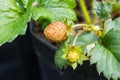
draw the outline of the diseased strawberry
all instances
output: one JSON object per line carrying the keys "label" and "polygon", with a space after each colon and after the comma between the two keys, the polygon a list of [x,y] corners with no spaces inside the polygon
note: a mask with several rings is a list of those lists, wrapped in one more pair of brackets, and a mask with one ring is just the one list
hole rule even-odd
{"label": "diseased strawberry", "polygon": [[67,37],[67,27],[64,23],[60,22],[54,22],[50,24],[45,28],[44,33],[45,37],[50,40],[54,42],[59,42],[64,41]]}

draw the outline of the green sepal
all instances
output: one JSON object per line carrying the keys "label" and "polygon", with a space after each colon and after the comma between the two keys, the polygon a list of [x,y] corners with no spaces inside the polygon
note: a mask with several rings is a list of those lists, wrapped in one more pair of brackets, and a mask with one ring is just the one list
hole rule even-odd
{"label": "green sepal", "polygon": [[71,65],[74,70],[77,68],[77,63],[72,63]]}

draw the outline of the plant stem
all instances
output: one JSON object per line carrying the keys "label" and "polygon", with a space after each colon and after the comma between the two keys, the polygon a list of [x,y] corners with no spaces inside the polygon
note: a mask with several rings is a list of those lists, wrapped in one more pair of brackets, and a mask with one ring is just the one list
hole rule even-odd
{"label": "plant stem", "polygon": [[85,31],[84,30],[80,30],[76,35],[73,41],[72,46],[75,46],[76,41],[81,33]]}
{"label": "plant stem", "polygon": [[75,30],[80,29],[86,26],[89,27],[93,27],[94,25],[81,24],[76,24],[71,27]]}
{"label": "plant stem", "polygon": [[87,23],[90,24],[91,24],[91,20],[88,12],[86,8],[86,6],[84,0],[79,0],[80,4],[80,6],[84,15],[84,17]]}
{"label": "plant stem", "polygon": [[100,20],[100,27],[103,28],[103,22],[104,21]]}

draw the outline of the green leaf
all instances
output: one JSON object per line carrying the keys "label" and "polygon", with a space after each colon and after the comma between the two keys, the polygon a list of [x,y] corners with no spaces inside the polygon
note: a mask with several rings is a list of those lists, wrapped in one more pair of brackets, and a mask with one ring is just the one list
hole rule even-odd
{"label": "green leaf", "polygon": [[[106,76],[105,77],[109,79],[112,78],[116,80],[118,80],[118,78],[120,78],[119,74],[120,76],[120,50],[119,52],[120,48],[120,36],[119,38],[120,34],[120,30],[119,30],[115,27],[118,27],[118,25],[113,27],[115,29],[110,29],[105,35],[102,40],[102,42],[104,46],[104,47],[101,45],[97,43],[96,42],[96,46],[90,51],[90,56],[91,56],[90,58],[91,64],[96,63],[97,63],[97,69],[99,73],[104,72],[102,73]],[[118,22],[120,21],[116,22],[116,25]]]}
{"label": "green leaf", "polygon": [[103,41],[104,46],[108,49],[109,49],[119,62],[120,62],[120,36],[119,38],[120,34],[120,30],[115,30],[113,29],[111,30],[104,36]]}
{"label": "green leaf", "polygon": [[119,27],[120,23],[120,17],[118,18],[117,18],[114,20],[111,19],[111,18],[105,21],[104,26],[103,37],[109,30],[113,29],[120,30],[120,25]]}
{"label": "green leaf", "polygon": [[[80,35],[79,35],[75,43],[75,46],[87,45],[94,42],[99,40],[99,38],[92,32],[84,32]],[[72,44],[74,39],[76,35],[71,36],[69,37],[69,41],[68,44]]]}
{"label": "green leaf", "polygon": [[29,0],[22,0],[23,3],[25,8],[26,8]]}
{"label": "green leaf", "polygon": [[71,9],[75,8],[76,4],[76,1],[74,0],[62,0],[66,2],[70,9],[71,7]]}
{"label": "green leaf", "polygon": [[94,0],[93,5],[93,13],[97,15],[101,20],[104,20],[112,16],[110,14],[112,8],[110,3],[106,3],[101,1],[101,2]]}
{"label": "green leaf", "polygon": [[67,62],[62,56],[64,55],[63,48],[65,47],[61,47],[60,49],[56,51],[55,58],[55,63],[58,68],[62,69],[63,67],[67,67]]}
{"label": "green leaf", "polygon": [[34,0],[30,0],[29,3],[28,7],[25,13],[23,13],[20,7],[19,3],[18,3],[14,0],[0,0],[0,23],[1,21],[0,26],[0,36],[1,34],[0,39],[0,45],[1,45],[6,42],[10,42],[14,39],[19,35],[24,34],[26,29],[27,23],[29,20],[30,13],[32,5],[31,7],[31,5],[33,1]]}
{"label": "green leaf", "polygon": [[111,79],[109,78],[113,78],[114,80],[118,80],[119,77],[120,79],[120,63],[116,58],[112,52],[108,49],[104,47],[98,43],[96,43],[96,46],[91,50],[89,55],[91,56],[90,59],[91,64],[97,63],[97,69],[100,75],[101,72],[103,72],[104,76],[109,80]]}
{"label": "green leaf", "polygon": [[22,10],[20,11],[24,13],[26,11],[23,3],[21,0],[15,0],[16,2],[17,4],[18,2],[19,8]]}
{"label": "green leaf", "polygon": [[[33,8],[32,12],[32,16],[35,21],[37,21],[37,23],[38,23],[42,22],[43,24],[45,23],[40,20],[45,19],[49,21],[49,22],[60,21],[64,22],[65,21],[71,22],[71,25],[76,19],[76,15],[73,9],[73,8],[75,5],[74,0],[72,0],[69,2],[66,0],[36,0],[37,6]],[[71,4],[73,5],[70,5]]]}
{"label": "green leaf", "polygon": [[35,0],[36,3],[37,1],[39,8],[40,6],[43,7],[61,7],[73,9],[76,5],[76,1],[74,0],[68,0],[70,1],[66,0]]}

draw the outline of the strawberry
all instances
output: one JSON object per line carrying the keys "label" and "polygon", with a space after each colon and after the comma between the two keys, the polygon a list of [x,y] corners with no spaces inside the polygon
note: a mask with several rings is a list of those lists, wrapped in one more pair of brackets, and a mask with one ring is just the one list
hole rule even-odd
{"label": "strawberry", "polygon": [[67,37],[67,27],[64,23],[60,22],[54,22],[50,24],[45,28],[44,33],[45,37],[53,42],[59,42],[64,41]]}
{"label": "strawberry", "polygon": [[80,55],[77,51],[73,50],[71,50],[67,55],[66,57],[68,61],[68,62],[72,63],[76,62],[80,59]]}

